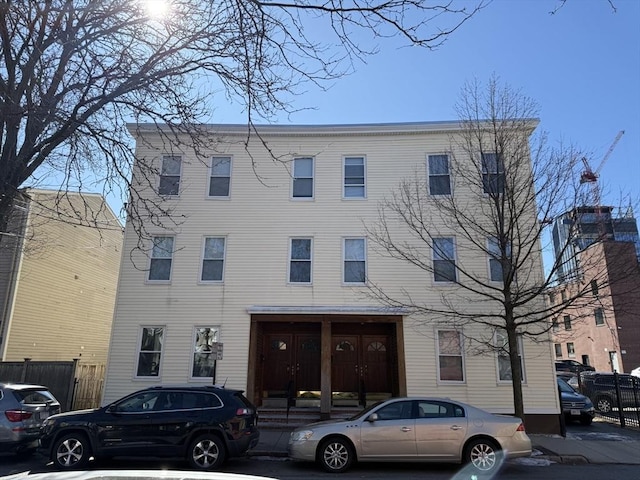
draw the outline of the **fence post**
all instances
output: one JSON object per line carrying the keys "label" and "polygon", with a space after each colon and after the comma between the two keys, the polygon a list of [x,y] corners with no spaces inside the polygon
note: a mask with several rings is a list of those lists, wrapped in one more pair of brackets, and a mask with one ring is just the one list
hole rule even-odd
{"label": "fence post", "polygon": [[20,382],[22,383],[26,383],[28,366],[31,360],[31,358],[24,358],[24,361],[21,373],[21,378]]}
{"label": "fence post", "polygon": [[618,414],[620,422],[622,428],[626,427],[625,421],[624,410],[623,406],[624,402],[622,401],[620,388],[619,381],[619,375],[617,371],[613,372],[614,377],[614,381],[616,393],[616,397],[618,409]]}
{"label": "fence post", "polygon": [[76,375],[77,367],[79,359],[77,358],[73,358],[73,371],[71,376],[70,374],[70,383],[68,388],[68,392],[70,393],[67,397],[67,399],[65,407],[65,411],[69,411],[72,410],[73,403],[75,395],[75,391],[77,383]]}

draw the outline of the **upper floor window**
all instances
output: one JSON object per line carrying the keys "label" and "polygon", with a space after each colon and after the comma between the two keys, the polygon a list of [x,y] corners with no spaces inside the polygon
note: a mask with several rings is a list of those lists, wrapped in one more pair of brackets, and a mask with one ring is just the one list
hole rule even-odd
{"label": "upper floor window", "polygon": [[605,321],[604,314],[604,310],[601,308],[596,308],[594,311],[595,320],[595,324],[598,325],[604,325]]}
{"label": "upper floor window", "polygon": [[449,165],[449,157],[445,154],[438,155],[428,155],[429,194],[434,195],[451,195],[451,187]]}
{"label": "upper floor window", "polygon": [[364,238],[348,238],[344,240],[343,255],[344,253],[344,266],[343,279],[345,283],[365,283],[366,279],[366,244]]}
{"label": "upper floor window", "polygon": [[563,318],[564,326],[565,330],[570,330],[572,329],[572,325],[571,318],[569,315],[565,315]]}
{"label": "upper floor window", "polygon": [[433,238],[433,248],[432,252],[433,256],[433,263],[434,281],[439,282],[453,282],[457,280],[456,271],[456,259],[454,238],[450,237]]}
{"label": "upper floor window", "polygon": [[[500,381],[512,381],[512,372],[509,351],[509,343],[506,331],[502,329],[497,330],[495,335],[496,343],[496,347],[498,350],[498,373]],[[517,346],[520,372],[523,384],[525,381],[525,377],[522,354],[523,350],[522,337],[519,335],[516,342]]]}
{"label": "upper floor window", "polygon": [[215,348],[218,341],[219,331],[218,327],[198,327],[194,328],[193,345],[192,378],[199,378],[203,377],[208,378],[214,376],[215,364],[217,357],[217,351]]}
{"label": "upper floor window", "polygon": [[170,236],[158,236],[153,238],[153,244],[151,254],[150,265],[148,279],[150,281],[169,281],[171,277],[173,251],[174,249],[174,238]]}
{"label": "upper floor window", "polygon": [[568,343],[567,344],[567,348],[568,356],[571,357],[575,357],[575,348],[574,343],[570,342]]}
{"label": "upper floor window", "polygon": [[307,284],[311,283],[311,271],[312,261],[311,257],[312,251],[312,239],[308,238],[292,238],[290,245],[289,280],[290,283],[303,283]]}
{"label": "upper floor window", "polygon": [[554,332],[558,332],[560,329],[557,318],[554,318],[552,321],[552,331]]}
{"label": "upper floor window", "polygon": [[554,343],[555,354],[556,358],[561,358],[563,355],[562,348],[562,344],[560,344],[556,343],[555,345]]}
{"label": "upper floor window", "polygon": [[460,332],[453,330],[438,330],[438,378],[442,381],[451,381],[464,382],[464,377],[462,343],[462,337]]}
{"label": "upper floor window", "polygon": [[164,327],[158,326],[142,327],[140,338],[138,354],[138,360],[136,370],[136,376],[141,377],[159,377],[160,366],[163,344]]}
{"label": "upper floor window", "polygon": [[209,183],[209,190],[208,195],[211,197],[228,198],[230,190],[231,165],[232,159],[228,156],[213,156],[211,162],[210,176]]}
{"label": "upper floor window", "polygon": [[295,198],[313,198],[314,190],[314,159],[309,157],[294,159],[293,174],[293,185],[292,196]]}
{"label": "upper floor window", "polygon": [[504,163],[502,157],[495,153],[484,153],[481,155],[482,169],[482,177],[484,193],[491,194],[500,194],[504,193],[505,182]]}
{"label": "upper floor window", "polygon": [[365,198],[366,194],[365,187],[365,157],[344,157],[344,198]]}
{"label": "upper floor window", "polygon": [[160,175],[160,181],[158,193],[161,195],[171,196],[175,196],[179,194],[182,158],[179,156],[163,156],[162,165]]}
{"label": "upper floor window", "polygon": [[599,289],[597,280],[593,279],[595,280],[591,280],[590,284],[592,293],[595,296],[597,296],[599,292]]}
{"label": "upper floor window", "polygon": [[206,237],[204,243],[201,274],[201,281],[206,282],[222,282],[223,280],[225,252],[225,246],[226,242],[224,237]]}

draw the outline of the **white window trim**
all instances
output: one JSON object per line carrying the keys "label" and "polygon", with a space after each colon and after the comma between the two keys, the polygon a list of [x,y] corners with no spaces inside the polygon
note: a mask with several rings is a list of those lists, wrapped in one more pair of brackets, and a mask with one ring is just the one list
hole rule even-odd
{"label": "white window trim", "polygon": [[[223,235],[204,235],[202,238],[201,248],[200,265],[198,277],[198,284],[222,284],[224,283],[226,268],[227,242],[227,237]],[[224,250],[222,260],[223,264],[222,273],[222,280],[202,280],[202,276],[204,264],[205,257],[204,257],[206,245],[206,238],[220,238],[224,239]]]}
{"label": "white window trim", "polygon": [[209,384],[211,383],[213,377],[193,377],[193,369],[194,355],[195,353],[194,349],[197,332],[198,329],[203,328],[209,328],[217,330],[217,342],[221,343],[221,329],[219,325],[194,325],[192,330],[191,345],[191,353],[190,357],[189,366],[188,377],[190,382],[204,383]]}
{"label": "white window trim", "polygon": [[[134,354],[135,355],[133,363],[134,367],[133,374],[133,380],[138,381],[147,381],[156,383],[161,380],[162,374],[162,368],[163,364],[167,333],[167,326],[162,324],[142,324],[138,326],[138,331],[136,347]],[[160,352],[160,362],[158,366],[158,376],[139,376],[138,373],[140,353],[142,352],[141,347],[143,331],[146,328],[163,328],[163,348]]]}
{"label": "white window trim", "polygon": [[[367,159],[365,155],[344,155],[342,159],[342,199],[349,201],[361,201],[367,199]],[[363,196],[359,197],[347,197],[345,194],[347,185],[345,184],[346,176],[346,160],[355,158],[361,158],[363,161],[363,179],[364,183],[363,188],[364,192]]]}
{"label": "white window trim", "polygon": [[[522,372],[522,383],[523,385],[527,383],[527,379],[525,363],[524,348],[522,335],[517,335],[517,342],[518,346]],[[500,378],[500,366],[499,362],[500,352],[496,352],[495,359],[496,372],[497,384],[507,384],[512,385],[512,379],[504,379],[504,380]],[[498,333],[497,330],[494,334],[494,342],[498,343],[496,338]],[[505,341],[506,339],[506,332],[504,332]]]}
{"label": "white window trim", "polygon": [[[206,189],[205,193],[206,199],[212,200],[216,200],[227,201],[231,199],[232,181],[234,161],[233,155],[215,154],[217,155],[211,155],[209,159],[208,174],[206,185]],[[213,196],[209,195],[210,185],[211,178],[213,178],[213,162],[215,158],[230,158],[229,181],[229,191],[227,196]]]}
{"label": "white window trim", "polygon": [[[176,235],[154,234],[151,239],[151,246],[149,252],[147,269],[145,277],[145,284],[159,285],[160,284],[171,284],[174,270],[174,266],[176,247]],[[171,256],[171,265],[169,279],[165,280],[160,280],[148,279],[151,272],[151,265],[153,258],[154,260],[153,253],[154,244],[153,240],[159,237],[168,237],[173,238],[173,250]]]}
{"label": "white window trim", "polygon": [[431,259],[433,270],[431,274],[431,280],[433,285],[448,286],[455,285],[458,280],[458,255],[457,240],[455,236],[438,236],[433,238],[433,240],[438,239],[442,239],[449,238],[453,240],[454,254],[454,263],[456,267],[454,271],[455,275],[455,281],[436,281],[435,278],[436,273],[435,268],[435,250],[434,245],[431,245]]}
{"label": "white window trim", "polygon": [[[429,196],[440,197],[449,197],[453,196],[453,187],[451,165],[452,154],[445,152],[430,152],[426,154],[426,169],[427,187]],[[429,156],[447,156],[448,164],[448,168],[449,186],[450,194],[435,194],[431,192],[430,185],[430,180],[431,176],[429,172]],[[439,176],[444,176],[442,175],[436,175]]]}
{"label": "white window trim", "polygon": [[[341,269],[342,273],[341,278],[343,286],[361,286],[367,284],[368,274],[368,257],[367,252],[368,246],[366,237],[358,236],[350,236],[342,238],[342,267]],[[346,240],[362,240],[364,244],[364,256],[365,278],[364,282],[345,282],[346,244]]]}
{"label": "white window trim", "polygon": [[[437,382],[440,383],[449,385],[462,384],[466,384],[466,370],[464,350],[464,338],[461,332],[451,328],[440,328],[435,331],[436,354],[437,376]],[[440,376],[441,371],[440,360],[439,331],[456,331],[458,334],[461,347],[460,358],[461,356],[462,370],[462,380],[442,380]]]}
{"label": "white window trim", "polygon": [[[480,175],[480,182],[482,193],[485,197],[489,197],[491,195],[495,195],[496,193],[489,192],[485,191],[484,182],[484,175],[485,175],[483,159],[483,154],[488,155],[490,154],[495,155],[498,159],[502,155],[497,152],[486,151],[488,152],[478,152],[478,156]],[[502,161],[503,165],[503,169],[502,174],[504,176],[504,180],[503,191],[496,194],[502,195],[504,194],[504,190],[506,190],[506,167],[505,162],[503,157]],[[486,175],[499,175],[499,173],[492,173],[487,171]]]}
{"label": "white window trim", "polygon": [[[180,196],[181,189],[183,177],[183,172],[184,156],[181,154],[164,154],[160,156],[160,168],[158,173],[156,190],[159,196],[163,198],[176,198]],[[178,188],[178,194],[161,194],[160,191],[161,179],[163,176],[162,171],[165,157],[180,157],[180,166]]]}
{"label": "white window trim", "polygon": [[[291,170],[290,195],[290,200],[303,202],[308,201],[314,201],[315,199],[316,187],[315,189],[316,171],[316,160],[315,156],[311,155],[297,155],[293,158]],[[296,177],[295,176],[295,161],[299,159],[312,159],[312,193],[311,197],[294,197],[294,185]],[[309,178],[307,177],[299,177],[302,178]]]}
{"label": "white window trim", "polygon": [[[294,237],[289,237],[288,255],[287,264],[287,285],[296,286],[309,286],[313,284],[313,268],[314,246],[314,241],[313,237],[307,236],[296,236]],[[290,280],[291,276],[292,250],[292,240],[310,240],[310,260],[309,258],[310,266],[310,282],[293,282]]]}

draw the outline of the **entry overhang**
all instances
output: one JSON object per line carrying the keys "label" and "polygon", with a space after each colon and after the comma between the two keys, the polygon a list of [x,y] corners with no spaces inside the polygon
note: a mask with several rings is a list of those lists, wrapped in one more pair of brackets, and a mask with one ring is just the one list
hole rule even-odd
{"label": "entry overhang", "polygon": [[269,306],[256,305],[247,307],[248,314],[302,314],[307,315],[318,314],[329,315],[333,314],[338,315],[343,315],[347,314],[352,315],[406,315],[410,312],[406,309],[397,307],[371,306]]}

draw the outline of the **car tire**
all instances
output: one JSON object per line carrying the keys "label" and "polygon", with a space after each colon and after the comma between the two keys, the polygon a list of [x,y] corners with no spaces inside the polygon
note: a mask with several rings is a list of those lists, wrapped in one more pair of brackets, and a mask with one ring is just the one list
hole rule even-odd
{"label": "car tire", "polygon": [[489,474],[493,475],[499,468],[501,464],[501,454],[500,449],[494,441],[482,438],[473,440],[466,446],[464,456],[464,463],[469,465],[480,474]]}
{"label": "car tire", "polygon": [[580,423],[585,426],[588,426],[592,424],[593,418],[590,416],[582,416],[580,419]]}
{"label": "car tire", "polygon": [[354,460],[355,454],[351,445],[347,440],[337,437],[333,437],[323,441],[318,451],[318,461],[323,469],[327,472],[332,473],[341,473],[350,468]]}
{"label": "car tire", "polygon": [[62,437],[55,442],[53,449],[53,461],[56,468],[60,470],[72,470],[84,468],[87,464],[91,455],[91,447],[88,439],[86,435],[82,433],[72,433]]}
{"label": "car tire", "polygon": [[602,413],[611,413],[612,409],[612,402],[610,398],[608,397],[603,396],[597,398],[595,404],[597,410]]}
{"label": "car tire", "polygon": [[190,445],[188,453],[188,461],[192,468],[199,470],[211,470],[220,468],[226,458],[226,450],[223,442],[221,438],[214,434],[205,434],[196,438]]}

